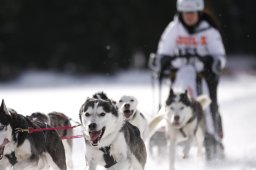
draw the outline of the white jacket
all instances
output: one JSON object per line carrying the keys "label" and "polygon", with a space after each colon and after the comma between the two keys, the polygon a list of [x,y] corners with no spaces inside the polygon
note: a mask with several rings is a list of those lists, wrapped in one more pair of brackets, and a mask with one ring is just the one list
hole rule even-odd
{"label": "white jacket", "polygon": [[[185,55],[187,50],[191,54],[196,50],[197,54],[201,56],[210,55],[221,61],[221,68],[224,68],[226,63],[225,51],[222,40],[221,36],[218,30],[213,27],[206,21],[202,21],[199,25],[196,30],[198,30],[193,34],[189,34],[187,30],[179,20],[177,16],[175,16],[174,20],[168,25],[162,35],[158,45],[157,54],[164,55],[170,55],[170,56],[182,54]],[[182,67],[184,63],[181,61],[176,61],[172,64],[178,68]]]}

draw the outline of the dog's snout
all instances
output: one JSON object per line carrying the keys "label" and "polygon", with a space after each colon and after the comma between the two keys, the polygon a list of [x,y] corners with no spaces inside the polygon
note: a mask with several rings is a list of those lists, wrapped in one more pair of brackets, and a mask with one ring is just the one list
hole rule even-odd
{"label": "dog's snout", "polygon": [[90,130],[96,130],[97,124],[96,123],[92,123],[88,126]]}
{"label": "dog's snout", "polygon": [[180,117],[181,116],[175,115],[174,118],[175,121],[179,121]]}
{"label": "dog's snout", "polygon": [[130,106],[130,104],[125,104],[124,106],[127,110]]}

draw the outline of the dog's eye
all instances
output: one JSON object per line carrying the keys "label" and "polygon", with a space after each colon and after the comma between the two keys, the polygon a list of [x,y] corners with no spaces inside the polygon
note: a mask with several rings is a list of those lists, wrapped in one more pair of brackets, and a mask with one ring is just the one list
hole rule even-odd
{"label": "dog's eye", "polygon": [[3,130],[5,126],[1,125],[3,126],[0,126],[0,130]]}
{"label": "dog's eye", "polygon": [[131,98],[130,102],[134,102],[133,98],[132,100]]}
{"label": "dog's eye", "polygon": [[85,116],[88,117],[91,115],[89,113],[85,113]]}
{"label": "dog's eye", "polygon": [[181,110],[185,109],[184,108],[183,105],[180,109]]}
{"label": "dog's eye", "polygon": [[101,117],[105,116],[105,114],[103,111],[101,114],[100,112],[100,116],[103,116]]}
{"label": "dog's eye", "polygon": [[122,103],[123,101],[124,100],[119,100],[119,103]]}

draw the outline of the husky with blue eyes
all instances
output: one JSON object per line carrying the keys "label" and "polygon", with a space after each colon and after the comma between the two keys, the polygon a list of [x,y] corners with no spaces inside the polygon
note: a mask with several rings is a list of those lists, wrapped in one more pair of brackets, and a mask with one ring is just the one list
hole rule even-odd
{"label": "husky with blue eyes", "polygon": [[98,98],[88,98],[82,106],[81,106],[79,115],[83,130],[84,138],[85,138],[86,150],[85,156],[86,162],[86,170],[96,170],[96,166],[99,165],[103,166],[109,170],[143,170],[145,166],[146,160],[146,150],[145,145],[143,141],[140,136],[140,132],[138,128],[126,121],[122,113],[120,112],[115,103],[113,103],[111,99],[105,98],[106,99]]}
{"label": "husky with blue eyes", "polygon": [[169,160],[170,170],[174,170],[175,153],[176,149],[176,144],[181,142],[184,146],[183,153],[183,158],[187,158],[192,144],[195,138],[198,146],[198,155],[202,156],[203,149],[206,130],[205,125],[205,121],[204,110],[211,102],[210,98],[205,95],[199,96],[198,98],[194,99],[189,96],[187,91],[180,93],[174,93],[173,89],[171,89],[168,97],[165,104],[161,109],[157,115],[149,122],[149,131],[150,135],[154,134],[156,128],[163,119],[166,123],[166,135],[168,144]]}

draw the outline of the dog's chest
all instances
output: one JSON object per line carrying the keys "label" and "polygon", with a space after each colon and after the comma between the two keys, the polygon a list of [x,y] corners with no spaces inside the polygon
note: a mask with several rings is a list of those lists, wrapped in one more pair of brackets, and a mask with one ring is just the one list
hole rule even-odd
{"label": "dog's chest", "polygon": [[26,140],[22,143],[23,144],[17,147],[17,144],[13,142],[12,142],[6,146],[5,150],[5,154],[12,154],[10,153],[15,152],[15,155],[17,159],[17,161],[26,160],[30,158],[31,154],[31,146],[29,140]]}
{"label": "dog's chest", "polygon": [[26,160],[30,158],[32,154],[31,151],[31,145],[29,141],[29,140],[26,139],[23,143],[23,144],[16,148],[15,150],[15,154],[17,158],[17,161],[24,160]]}
{"label": "dog's chest", "polygon": [[[125,159],[127,156],[127,145],[123,136],[121,135],[114,141],[108,146],[106,147],[110,147],[109,151],[109,155],[107,156],[113,157],[113,159],[117,162],[118,162],[122,159]],[[89,144],[87,144],[86,147],[86,158],[90,161],[97,162],[95,163],[104,166],[106,165],[106,163],[104,159],[104,151],[100,148],[92,146]]]}
{"label": "dog's chest", "polygon": [[183,127],[179,129],[175,129],[174,134],[175,132],[175,138],[177,139],[177,143],[178,142],[186,141],[189,137],[191,137],[195,136],[195,133],[197,128],[196,125],[197,127],[197,122],[195,121],[192,122]]}
{"label": "dog's chest", "polygon": [[16,148],[16,144],[13,142],[11,142],[7,145],[6,146],[4,152],[4,154],[12,154],[10,153],[14,152],[15,148]]}

